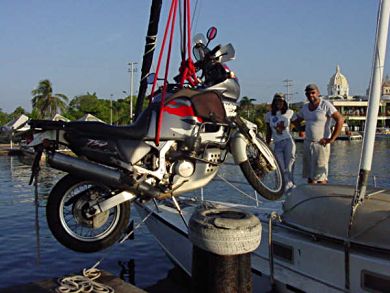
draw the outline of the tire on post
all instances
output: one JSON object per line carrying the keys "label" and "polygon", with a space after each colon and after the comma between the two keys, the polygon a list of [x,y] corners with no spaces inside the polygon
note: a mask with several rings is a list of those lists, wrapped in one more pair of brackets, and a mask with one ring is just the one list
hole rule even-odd
{"label": "tire on post", "polygon": [[189,225],[189,238],[192,242],[193,246],[192,267],[192,292],[215,292],[224,293],[233,292],[248,293],[252,292],[251,252],[255,250],[260,243],[261,237],[261,225],[259,219],[248,212],[233,208],[221,207],[213,207],[209,209],[201,207],[195,211],[190,220]]}
{"label": "tire on post", "polygon": [[189,227],[189,237],[193,244],[202,249],[218,255],[235,255],[242,254],[254,251],[260,243],[261,237],[261,225],[259,219],[250,213],[239,209],[233,208],[221,207],[219,208],[213,208],[209,209],[199,208],[195,211],[190,220]]}

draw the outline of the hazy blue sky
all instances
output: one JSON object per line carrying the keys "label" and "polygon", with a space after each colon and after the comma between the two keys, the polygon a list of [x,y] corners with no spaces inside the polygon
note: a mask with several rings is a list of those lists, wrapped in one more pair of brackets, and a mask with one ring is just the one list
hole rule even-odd
{"label": "hazy blue sky", "polygon": [[[326,0],[322,1],[302,0],[199,0],[197,12],[194,19],[194,32],[205,32],[212,24],[218,28],[218,35],[213,44],[231,42],[236,50],[236,59],[228,64],[235,71],[240,80],[243,94],[262,102],[269,100],[275,91],[286,91],[282,81],[286,79],[294,80],[294,101],[302,100],[304,84],[311,82],[317,82],[322,92],[326,95],[326,86],[337,65],[341,66],[341,72],[349,78],[351,95],[364,94],[369,82],[373,52],[378,0]],[[0,0],[0,108],[9,113],[20,105],[31,111],[31,90],[35,88],[40,80],[48,78],[53,84],[54,92],[63,93],[70,98],[88,92],[96,92],[100,98],[109,98],[112,93],[115,99],[124,96],[123,91],[129,91],[128,61],[141,63],[151,0],[61,0]],[[170,1],[163,1],[163,12],[160,22],[160,42]],[[135,90],[139,86],[139,69],[135,76]],[[388,55],[384,73],[390,73]],[[172,74],[176,72],[176,68],[172,68]]]}

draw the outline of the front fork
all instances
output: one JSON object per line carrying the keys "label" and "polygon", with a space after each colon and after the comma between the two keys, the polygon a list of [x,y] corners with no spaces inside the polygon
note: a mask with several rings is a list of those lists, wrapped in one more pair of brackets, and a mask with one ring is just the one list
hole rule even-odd
{"label": "front fork", "polygon": [[238,116],[236,116],[234,121],[237,126],[237,131],[232,137],[230,141],[230,147],[234,160],[236,164],[240,164],[248,159],[246,148],[248,144],[254,144],[266,161],[268,166],[270,166],[273,171],[277,168],[273,153],[265,143],[260,143],[258,138],[259,134],[257,130],[257,125],[249,121]]}

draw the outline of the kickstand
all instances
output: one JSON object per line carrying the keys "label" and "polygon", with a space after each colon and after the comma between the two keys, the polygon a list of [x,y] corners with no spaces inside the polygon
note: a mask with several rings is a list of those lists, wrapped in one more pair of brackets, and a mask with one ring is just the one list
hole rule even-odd
{"label": "kickstand", "polygon": [[184,217],[182,210],[179,205],[175,197],[172,197],[172,200],[177,210],[185,225],[188,230],[188,225]]}

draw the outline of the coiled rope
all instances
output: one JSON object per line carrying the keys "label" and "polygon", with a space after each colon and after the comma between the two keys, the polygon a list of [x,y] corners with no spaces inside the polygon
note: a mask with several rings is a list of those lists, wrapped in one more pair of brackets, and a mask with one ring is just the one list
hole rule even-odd
{"label": "coiled rope", "polygon": [[[101,273],[97,266],[103,261],[107,254],[109,250],[108,250],[105,255],[98,260],[95,265],[88,269],[83,269],[83,276],[79,275],[68,276],[58,280],[59,285],[54,292],[61,293],[114,293],[115,291],[112,287],[99,283],[94,280],[100,277]],[[119,242],[119,244],[123,243],[126,240],[154,213],[152,209],[142,220],[142,221],[135,226],[134,229],[124,236]]]}
{"label": "coiled rope", "polygon": [[101,271],[95,268],[89,269],[83,269],[83,275],[75,275],[62,278],[58,280],[59,285],[54,292],[61,293],[90,293],[88,292],[95,293],[113,293],[115,292],[113,288],[107,285],[96,282],[95,280],[101,276]]}

